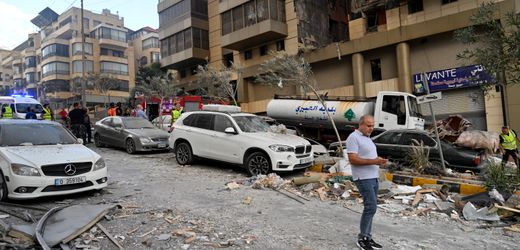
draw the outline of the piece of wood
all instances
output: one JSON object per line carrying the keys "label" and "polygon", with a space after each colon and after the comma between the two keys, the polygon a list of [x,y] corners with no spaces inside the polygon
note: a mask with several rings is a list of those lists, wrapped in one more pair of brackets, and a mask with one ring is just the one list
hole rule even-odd
{"label": "piece of wood", "polygon": [[140,227],[139,225],[138,227],[137,227],[133,229],[128,232],[127,231],[127,235],[130,235],[136,232]]}
{"label": "piece of wood", "polygon": [[514,224],[516,225],[512,225],[508,227],[505,227],[504,230],[515,232],[519,232],[520,234],[520,225],[518,224]]}
{"label": "piece of wood", "polygon": [[299,197],[305,200],[310,201],[310,199],[308,199],[308,198],[298,194],[290,190],[286,189],[283,189],[286,191]]}
{"label": "piece of wood", "polygon": [[276,191],[296,201],[302,204],[306,204],[304,202],[292,196],[291,196],[288,194],[276,189],[273,189]]}
{"label": "piece of wood", "polygon": [[418,192],[416,192],[414,199],[411,205],[413,206],[411,207],[416,207],[420,201],[421,201],[423,197],[422,193]]}
{"label": "piece of wood", "polygon": [[501,206],[495,203],[494,206],[494,207],[498,207],[497,208],[513,212],[518,213],[520,213],[520,210],[504,206]]}
{"label": "piece of wood", "polygon": [[293,183],[296,185],[302,185],[310,183],[315,183],[320,182],[321,178],[321,175],[317,175],[319,174],[315,175],[301,177],[297,177],[293,178]]}
{"label": "piece of wood", "polygon": [[157,229],[158,228],[153,228],[153,229],[147,232],[142,235],[138,236],[140,237],[144,237],[156,231]]}
{"label": "piece of wood", "polygon": [[106,228],[99,223],[96,223],[96,226],[111,240],[120,250],[124,249],[123,248],[117,240],[110,234]]}

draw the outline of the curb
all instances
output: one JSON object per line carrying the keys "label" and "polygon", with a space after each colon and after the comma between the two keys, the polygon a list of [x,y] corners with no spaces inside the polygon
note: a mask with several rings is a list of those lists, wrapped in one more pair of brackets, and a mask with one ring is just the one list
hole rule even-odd
{"label": "curb", "polygon": [[385,173],[387,180],[391,181],[397,184],[413,186],[428,184],[439,184],[448,186],[450,192],[455,192],[464,195],[469,195],[487,191],[483,185],[464,183],[453,181],[437,179],[433,178],[421,177],[402,175],[397,174]]}

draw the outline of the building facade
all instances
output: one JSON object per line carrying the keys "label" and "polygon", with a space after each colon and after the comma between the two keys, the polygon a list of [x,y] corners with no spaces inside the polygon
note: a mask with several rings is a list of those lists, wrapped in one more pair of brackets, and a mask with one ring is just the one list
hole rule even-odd
{"label": "building facade", "polygon": [[136,73],[139,67],[146,67],[151,65],[154,63],[160,63],[161,56],[160,49],[159,35],[157,30],[147,26],[140,29],[136,31],[129,33],[128,38],[131,46],[133,46],[136,61],[135,66]]}
{"label": "building facade", "polygon": [[[157,6],[160,20],[159,37],[161,43],[162,67],[180,70],[181,85],[190,91],[190,83],[196,77],[192,69],[206,60],[217,68],[232,62],[242,68],[241,79],[237,79],[238,85],[238,97],[244,111],[256,113],[265,113],[268,101],[276,94],[300,94],[296,88],[285,88],[280,91],[255,83],[254,78],[261,63],[271,58],[269,51],[284,50],[289,54],[302,55],[310,62],[319,89],[331,96],[351,96],[374,97],[380,90],[392,90],[412,93],[424,91],[425,82],[421,79],[424,73],[432,91],[443,91],[443,101],[432,104],[438,118],[443,118],[453,114],[460,114],[471,121],[477,129],[498,131],[503,122],[503,109],[511,115],[520,107],[520,101],[508,97],[506,107],[502,108],[500,92],[489,91],[486,97],[477,82],[459,83],[460,78],[467,78],[469,73],[479,71],[479,66],[466,61],[457,60],[457,54],[463,51],[466,46],[454,40],[454,31],[468,26],[469,18],[484,0],[427,0],[389,1],[367,0],[363,1],[285,0],[207,0],[207,19],[195,10],[194,2],[204,2],[189,0],[161,0]],[[195,28],[208,31],[209,49],[194,47],[195,34],[180,32]],[[520,4],[514,0],[498,1],[500,19],[510,11],[520,12]],[[509,115],[511,124],[516,130],[520,129],[520,119]],[[519,90],[510,87],[506,92],[511,96]],[[429,115],[429,109],[424,105],[423,114]]]}

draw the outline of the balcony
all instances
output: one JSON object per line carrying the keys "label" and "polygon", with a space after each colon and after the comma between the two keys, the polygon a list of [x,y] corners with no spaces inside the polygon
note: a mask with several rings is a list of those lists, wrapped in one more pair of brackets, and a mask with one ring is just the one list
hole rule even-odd
{"label": "balcony", "polygon": [[209,56],[209,50],[198,48],[190,48],[163,58],[161,60],[161,65],[170,68],[176,69],[180,69],[194,65],[200,63],[204,63]]}
{"label": "balcony", "polygon": [[127,56],[122,57],[118,57],[109,55],[100,55],[99,60],[100,61],[106,61],[115,62],[119,63],[128,64],[128,61]]}
{"label": "balcony", "polygon": [[123,41],[109,39],[107,38],[100,38],[99,40],[99,44],[102,45],[106,45],[103,47],[112,48],[128,48],[128,43]]}
{"label": "balcony", "polygon": [[283,38],[287,36],[287,25],[286,23],[270,19],[268,19],[263,21],[247,27],[243,28],[222,36],[221,41],[221,46],[228,49],[235,50],[241,50],[252,47],[256,45],[264,43],[270,41]]}
{"label": "balcony", "polygon": [[183,0],[160,0],[157,6],[157,12],[161,12],[162,11],[169,7],[182,1]]}

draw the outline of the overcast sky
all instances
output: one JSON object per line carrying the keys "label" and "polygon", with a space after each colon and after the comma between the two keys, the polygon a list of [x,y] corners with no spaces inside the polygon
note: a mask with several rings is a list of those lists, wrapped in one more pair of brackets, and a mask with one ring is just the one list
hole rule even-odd
{"label": "overcast sky", "polygon": [[[61,14],[73,6],[80,8],[80,0],[0,0],[0,48],[11,50],[21,43],[27,38],[29,33],[37,32],[38,28],[29,21],[37,16],[40,11],[47,7],[49,7],[57,13]],[[147,26],[154,28],[158,28],[157,0],[84,0],[84,8],[97,13],[101,13],[102,9],[108,8],[113,13],[119,13],[119,17],[124,17],[124,23],[127,28],[134,30]]]}

